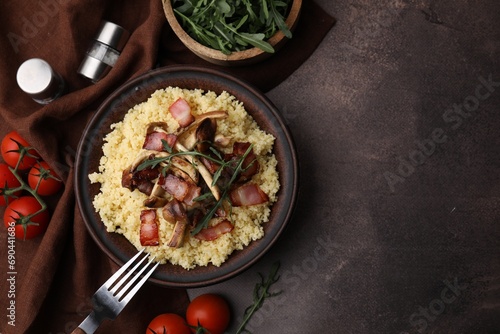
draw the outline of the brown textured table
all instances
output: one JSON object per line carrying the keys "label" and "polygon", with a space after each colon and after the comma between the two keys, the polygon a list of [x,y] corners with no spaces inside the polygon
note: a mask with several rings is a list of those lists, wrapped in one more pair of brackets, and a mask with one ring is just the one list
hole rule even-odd
{"label": "brown textured table", "polygon": [[206,291],[222,293],[232,300],[235,314],[241,314],[245,305],[251,303],[251,289],[259,279],[256,272],[267,273],[275,260],[281,261],[281,279],[274,287],[284,290],[280,296],[269,300],[248,326],[255,333],[500,333],[500,115],[500,2],[492,0],[471,4],[466,1],[337,1],[317,0],[318,4],[337,19],[337,23],[310,59],[288,79],[268,94],[284,115],[295,138],[301,165],[300,197],[293,220],[276,246],[250,270],[230,281],[207,288],[190,290],[191,297]]}
{"label": "brown textured table", "polygon": [[[252,77],[267,94],[283,114],[294,137],[301,166],[300,191],[295,215],[277,244],[249,270],[221,284],[187,291],[191,297],[204,292],[220,293],[229,299],[234,316],[229,333],[233,333],[246,305],[252,302],[252,290],[259,277],[256,272],[267,274],[275,261],[279,260],[281,278],[272,289],[283,293],[267,301],[247,326],[254,334],[353,333],[367,334],[446,333],[489,334],[500,333],[500,115],[500,4],[497,0],[469,1],[391,0],[315,1],[337,21],[310,58],[299,51],[314,49],[323,36],[318,27],[322,19],[306,21],[296,36],[317,27],[310,39],[296,39],[259,71],[254,68],[238,69],[242,77]],[[0,6],[0,86],[0,128],[2,135],[16,128],[64,173],[65,187],[44,237],[16,245],[16,298],[8,296],[12,284],[8,281],[6,233],[0,233],[0,268],[8,284],[0,283],[0,333],[68,333],[90,312],[90,297],[116,268],[91,239],[75,206],[73,190],[73,159],[82,128],[104,98],[120,85],[157,65],[194,62],[170,37],[159,1],[93,1],[91,16],[88,1],[1,1]],[[133,33],[116,66],[100,83],[93,85],[75,72],[102,17],[124,25]],[[183,312],[189,301],[184,290],[160,288],[149,283],[115,321],[102,324],[99,333],[143,333],[148,321],[161,312]],[[68,82],[68,93],[42,109],[16,87],[15,72],[21,61],[34,57],[44,57]],[[16,299],[16,327],[9,324],[7,304]],[[309,1],[306,13],[318,13]],[[302,64],[289,78],[290,70]]]}

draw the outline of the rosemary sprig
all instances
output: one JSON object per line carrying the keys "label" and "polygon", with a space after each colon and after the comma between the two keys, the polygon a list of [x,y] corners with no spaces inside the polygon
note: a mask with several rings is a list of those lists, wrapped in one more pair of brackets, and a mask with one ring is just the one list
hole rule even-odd
{"label": "rosemary sprig", "polygon": [[[191,232],[191,235],[195,235],[208,226],[208,223],[213,216],[217,210],[222,204],[227,197],[231,186],[237,178],[243,169],[242,167],[245,159],[251,151],[253,147],[253,144],[251,144],[246,151],[238,160],[238,162],[234,172],[231,178],[227,184],[224,188],[223,192],[220,198],[212,208],[203,218]],[[224,162],[224,164],[221,164],[218,171],[223,169],[224,167],[228,165],[228,162]],[[215,176],[214,179],[215,182]]]}
{"label": "rosemary sprig", "polygon": [[255,313],[255,312],[261,308],[267,298],[271,298],[282,293],[282,291],[274,292],[270,292],[269,290],[273,284],[279,280],[280,276],[277,275],[280,265],[279,260],[273,264],[269,275],[266,280],[264,278],[260,272],[259,274],[261,281],[255,285],[253,292],[253,304],[246,308],[242,322],[238,328],[235,334],[250,333],[245,328],[247,324]]}

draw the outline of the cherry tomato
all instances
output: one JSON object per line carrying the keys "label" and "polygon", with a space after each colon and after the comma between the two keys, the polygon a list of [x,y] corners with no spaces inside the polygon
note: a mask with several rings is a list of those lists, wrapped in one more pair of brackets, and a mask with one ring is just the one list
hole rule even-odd
{"label": "cherry tomato", "polygon": [[[20,158],[20,151],[24,149],[24,147],[30,147],[30,144],[24,139],[15,131],[11,131],[2,140],[0,148],[1,154],[4,160],[8,165],[12,167],[16,167]],[[25,170],[33,166],[37,160],[40,156],[34,149],[26,150],[26,153],[23,158],[19,165],[18,170]]]}
{"label": "cherry tomato", "polygon": [[[212,334],[223,334],[229,324],[230,318],[230,309],[225,299],[218,295],[214,294],[203,294],[192,300],[187,309],[186,316],[188,325],[195,327],[199,325],[208,330]],[[194,333],[195,330],[191,329]]]}
{"label": "cherry tomato", "polygon": [[20,195],[21,191],[16,192],[11,194],[5,194],[11,189],[16,188],[20,186],[21,184],[19,181],[9,169],[8,165],[4,163],[0,163],[0,206],[4,206],[11,201],[11,199],[18,197]]}
{"label": "cherry tomato", "polygon": [[7,227],[9,234],[14,233],[16,238],[21,239],[30,239],[44,232],[46,229],[50,219],[50,215],[48,210],[43,211],[32,217],[29,222],[24,218],[29,215],[35,213],[41,209],[40,203],[32,196],[23,196],[14,200],[6,207],[4,214],[4,225]]}
{"label": "cherry tomato", "polygon": [[191,330],[187,325],[185,320],[180,316],[176,314],[170,313],[164,313],[166,314],[161,314],[155,317],[149,324],[146,331],[146,334],[191,334]]}
{"label": "cherry tomato", "polygon": [[[35,164],[31,169],[28,176],[28,183],[32,189],[36,189],[38,194],[45,196],[52,195],[56,193],[60,190],[62,186],[62,182],[57,175],[50,167],[45,161],[40,161]],[[36,188],[38,184],[38,190]]]}

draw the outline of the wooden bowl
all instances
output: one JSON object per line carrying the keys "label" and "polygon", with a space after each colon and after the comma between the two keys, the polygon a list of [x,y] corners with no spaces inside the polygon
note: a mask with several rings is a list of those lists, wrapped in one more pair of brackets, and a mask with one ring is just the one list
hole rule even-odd
{"label": "wooden bowl", "polygon": [[[224,66],[237,66],[254,64],[263,60],[273,55],[273,53],[269,53],[255,47],[242,51],[238,51],[227,55],[219,51],[203,45],[191,37],[182,27],[175,16],[172,6],[171,0],[162,0],[164,10],[166,18],[172,29],[177,36],[187,48],[201,58],[211,63]],[[288,16],[285,22],[291,31],[293,32],[298,22],[302,5],[302,0],[293,0]],[[285,44],[288,39],[281,31],[278,31],[266,41],[272,45],[276,52]]]}

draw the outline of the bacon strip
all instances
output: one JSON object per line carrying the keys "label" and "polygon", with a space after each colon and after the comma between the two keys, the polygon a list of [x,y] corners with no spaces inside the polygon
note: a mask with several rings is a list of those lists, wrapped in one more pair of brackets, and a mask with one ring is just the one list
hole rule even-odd
{"label": "bacon strip", "polygon": [[163,132],[159,131],[154,131],[147,134],[142,148],[144,149],[158,151],[165,151],[162,140],[166,141],[166,142],[170,147],[174,147],[177,137],[176,135]]}
{"label": "bacon strip", "polygon": [[142,210],[140,216],[141,225],[140,228],[140,241],[142,246],[154,246],[159,245],[159,237],[157,219],[156,215],[156,211],[152,209],[148,209],[146,210]]}
{"label": "bacon strip", "polygon": [[188,189],[188,192],[184,198],[184,203],[185,203],[189,206],[191,206],[195,204],[194,199],[200,196],[201,194],[201,187],[199,187],[194,185],[190,185]]}
{"label": "bacon strip", "polygon": [[188,193],[189,189],[189,183],[184,180],[172,174],[169,174],[165,177],[161,176],[159,181],[163,189],[170,194],[179,201],[183,201]]}
{"label": "bacon strip", "polygon": [[[242,165],[242,170],[239,176],[239,181],[244,181],[248,180],[259,171],[260,166],[256,155],[252,149],[245,158]],[[232,160],[236,160],[242,157],[247,151],[251,144],[247,142],[235,142],[233,145],[233,152],[225,156],[225,160],[228,161]]]}
{"label": "bacon strip", "polygon": [[187,101],[183,98],[179,98],[169,107],[169,111],[173,117],[179,124],[182,127],[186,127],[194,122],[195,118],[191,113],[191,108]]}
{"label": "bacon strip", "polygon": [[[204,157],[200,157],[199,159],[211,174],[215,174],[219,168],[220,166],[220,165],[213,161]],[[213,154],[209,154],[209,155],[214,156],[215,154],[211,153]]]}
{"label": "bacon strip", "polygon": [[224,220],[219,223],[213,226],[203,229],[193,237],[197,238],[198,240],[207,241],[211,241],[215,240],[221,236],[223,234],[228,233],[232,231],[234,227],[228,220]]}
{"label": "bacon strip", "polygon": [[258,185],[251,183],[246,183],[234,189],[230,192],[230,199],[233,206],[248,206],[260,204],[267,202],[269,199],[268,195],[262,191]]}

